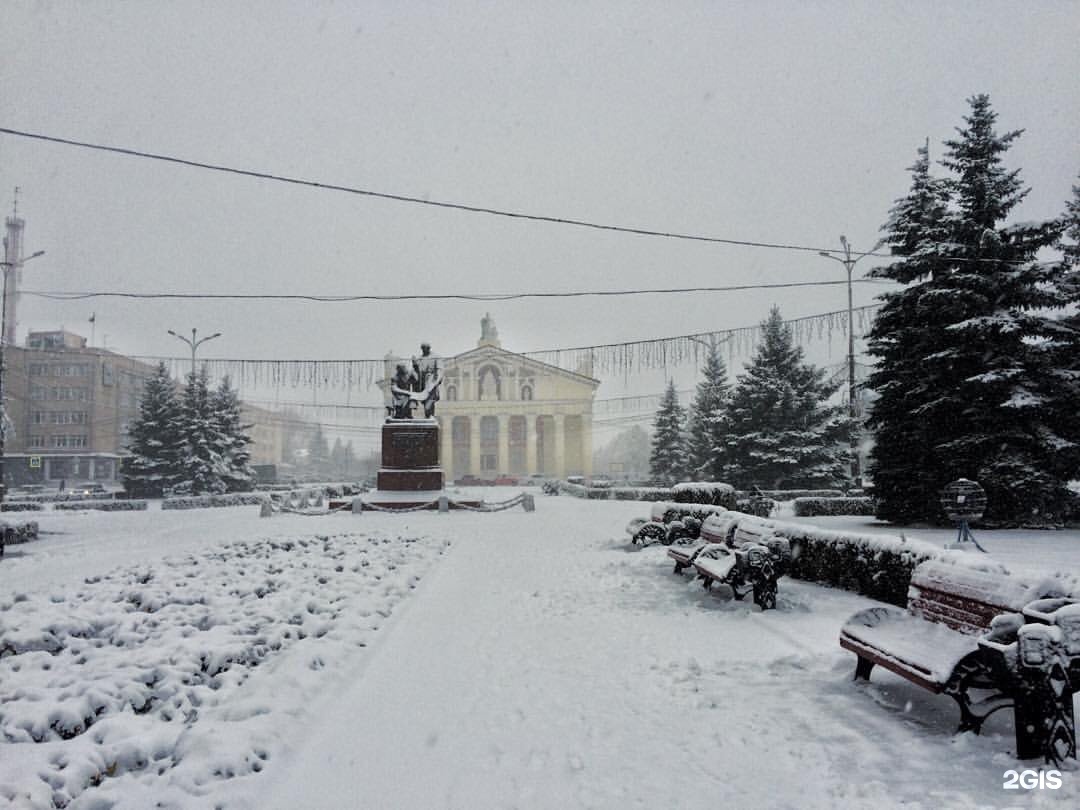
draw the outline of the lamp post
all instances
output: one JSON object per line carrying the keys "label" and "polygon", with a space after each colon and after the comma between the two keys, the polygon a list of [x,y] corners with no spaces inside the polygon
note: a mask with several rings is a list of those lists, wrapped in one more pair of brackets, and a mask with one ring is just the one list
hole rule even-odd
{"label": "lamp post", "polygon": [[196,327],[191,329],[192,335],[190,339],[177,333],[172,330],[167,330],[169,334],[179,339],[188,345],[191,349],[192,361],[192,368],[191,372],[193,379],[196,372],[196,352],[198,347],[204,343],[221,336],[221,333],[216,333],[200,339],[196,339],[197,333]]}
{"label": "lamp post", "polygon": [[[9,421],[6,408],[4,384],[6,369],[5,360],[7,299],[8,278],[11,270],[21,268],[25,262],[44,255],[44,251],[38,251],[23,259],[15,259],[9,256],[5,256],[5,261],[1,262],[3,276],[2,281],[2,294],[0,294],[0,504],[6,496],[6,472],[5,455],[6,437]],[[6,239],[5,248],[9,247]]]}
{"label": "lamp post", "polygon": [[856,401],[856,380],[853,323],[853,302],[852,275],[855,264],[862,258],[873,253],[884,244],[884,240],[879,240],[869,251],[853,254],[850,244],[844,235],[840,235],[840,240],[843,250],[843,258],[824,251],[819,251],[819,255],[839,262],[844,265],[847,275],[847,296],[848,300],[847,317],[848,347],[848,376],[849,414],[852,419],[852,428],[850,438],[851,462],[851,476],[856,485],[861,484],[861,472],[858,451],[858,433],[855,427],[858,411]]}

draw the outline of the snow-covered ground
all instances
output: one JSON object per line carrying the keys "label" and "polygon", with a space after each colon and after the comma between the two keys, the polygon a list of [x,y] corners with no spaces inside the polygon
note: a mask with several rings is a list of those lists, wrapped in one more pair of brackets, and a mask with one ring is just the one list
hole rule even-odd
{"label": "snow-covered ground", "polygon": [[[1013,759],[1011,717],[993,717],[981,737],[953,734],[958,714],[952,701],[875,670],[871,686],[852,684],[854,657],[839,648],[836,635],[846,617],[872,602],[857,595],[782,579],[778,610],[764,613],[672,574],[662,547],[632,550],[622,529],[630,518],[649,513],[647,504],[537,497],[537,512],[257,517],[257,507],[143,513],[41,514],[42,539],[8,549],[0,568],[0,686],[0,807],[143,808],[581,808],[758,806],[771,808],[1080,806],[1080,771],[1065,772],[1061,790],[1003,791],[1003,772],[1033,766]],[[1080,532],[984,532],[978,539],[1009,566],[1044,571],[1080,569]],[[865,531],[867,518],[817,518],[806,522]],[[907,535],[950,541],[953,533],[926,531]],[[486,490],[489,499],[514,493]]]}

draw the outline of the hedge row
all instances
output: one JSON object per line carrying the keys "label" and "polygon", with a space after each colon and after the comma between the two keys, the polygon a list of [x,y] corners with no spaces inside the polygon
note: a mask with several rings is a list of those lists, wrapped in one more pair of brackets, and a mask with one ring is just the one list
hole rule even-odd
{"label": "hedge row", "polygon": [[851,515],[860,516],[873,516],[875,512],[875,502],[871,497],[802,497],[794,499],[794,516],[799,517]]}
{"label": "hedge row", "polygon": [[165,510],[185,510],[201,508],[224,507],[248,505],[261,505],[269,500],[267,493],[248,492],[213,495],[189,496],[174,497],[163,500],[161,508]]}
{"label": "hedge row", "polygon": [[111,500],[114,496],[111,492],[94,493],[70,492],[58,492],[56,493],[29,495],[19,495],[17,499],[19,502],[48,503],[76,501],[99,500]]}
{"label": "hedge row", "polygon": [[728,509],[736,509],[737,500],[736,493],[733,487],[727,484],[718,482],[688,482],[676,484],[672,489],[673,500],[680,503],[695,503],[722,506]]}
{"label": "hedge row", "polygon": [[[835,489],[810,490],[806,489],[793,489],[789,490],[758,490],[757,494],[778,501],[788,501],[800,498],[823,498],[844,497],[848,493]],[[750,491],[739,490],[735,493],[740,500],[748,500],[756,494]]]}
{"label": "hedge row", "polygon": [[88,500],[84,501],[59,502],[53,505],[54,510],[69,511],[85,510],[104,511],[110,512],[115,511],[145,511],[148,507],[148,500],[132,500],[100,501]]}
{"label": "hedge row", "polygon": [[14,502],[5,502],[0,505],[0,511],[9,512],[44,511],[44,504],[36,502],[16,501]]}

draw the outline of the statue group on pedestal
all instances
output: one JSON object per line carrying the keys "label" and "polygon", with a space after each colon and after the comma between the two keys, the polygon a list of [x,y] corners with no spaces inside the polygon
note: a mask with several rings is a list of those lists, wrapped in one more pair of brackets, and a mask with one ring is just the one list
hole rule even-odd
{"label": "statue group on pedestal", "polygon": [[412,358],[411,369],[403,362],[397,364],[395,372],[390,382],[391,404],[388,408],[389,416],[396,419],[412,419],[411,407],[414,401],[422,404],[425,418],[433,418],[435,410],[435,404],[439,399],[439,390],[442,380],[437,358],[431,355],[430,343],[421,343],[421,356]]}

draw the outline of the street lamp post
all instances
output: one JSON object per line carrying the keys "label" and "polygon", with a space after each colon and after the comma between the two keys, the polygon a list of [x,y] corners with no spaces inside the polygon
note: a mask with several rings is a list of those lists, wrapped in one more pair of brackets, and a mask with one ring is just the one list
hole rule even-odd
{"label": "street lamp post", "polygon": [[852,419],[852,428],[850,437],[851,471],[853,482],[860,484],[861,472],[858,451],[858,432],[855,427],[855,421],[858,416],[853,321],[853,300],[852,277],[854,266],[862,258],[873,253],[884,244],[884,240],[880,240],[869,251],[853,254],[850,244],[844,235],[840,235],[840,240],[843,250],[843,258],[824,251],[819,251],[819,255],[843,263],[847,274],[847,289],[848,377],[849,414]]}
{"label": "street lamp post", "polygon": [[[44,251],[38,251],[23,259],[14,260],[11,256],[1,263],[2,271],[2,294],[0,294],[0,504],[6,496],[6,474],[5,454],[6,438],[9,422],[6,407],[4,383],[6,374],[6,360],[5,356],[8,277],[11,270],[20,268],[27,261],[44,255]],[[4,246],[7,247],[7,239]]]}
{"label": "street lamp post", "polygon": [[196,339],[197,333],[196,327],[191,329],[192,335],[190,339],[177,333],[172,330],[167,330],[169,334],[179,339],[188,345],[191,349],[192,361],[192,368],[191,372],[193,379],[196,372],[196,352],[198,347],[204,343],[221,336],[221,333],[216,333],[200,339]]}

